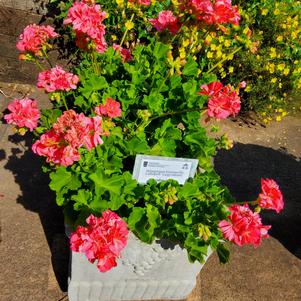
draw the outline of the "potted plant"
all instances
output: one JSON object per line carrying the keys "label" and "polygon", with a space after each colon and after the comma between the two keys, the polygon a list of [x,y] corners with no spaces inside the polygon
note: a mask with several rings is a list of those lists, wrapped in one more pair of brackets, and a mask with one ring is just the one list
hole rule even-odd
{"label": "potted plant", "polygon": [[[68,1],[61,4],[64,27],[75,42],[76,53],[73,74],[58,66],[46,70],[40,63],[49,61],[48,52],[51,47],[50,40],[60,38],[52,26],[28,25],[17,43],[22,59],[36,62],[43,70],[39,73],[37,86],[49,94],[54,108],[38,111],[36,99],[15,99],[8,107],[10,112],[4,116],[7,122],[16,126],[19,132],[34,131],[36,138],[32,148],[35,153],[46,158],[44,169],[51,176],[50,188],[55,191],[57,205],[63,206],[72,250],[71,275],[69,289],[69,300],[102,300],[177,299],[185,298],[193,288],[196,275],[211,252],[216,250],[222,264],[228,261],[229,253],[225,243],[231,241],[239,245],[248,244],[258,246],[270,227],[262,225],[258,212],[263,208],[274,209],[278,212],[283,208],[282,194],[274,180],[262,179],[262,192],[257,200],[251,203],[256,207],[253,212],[247,204],[238,205],[213,169],[213,159],[218,147],[228,148],[230,144],[226,136],[216,139],[209,138],[205,128],[208,118],[221,119],[236,115],[240,109],[239,89],[247,85],[242,81],[235,87],[221,83],[213,72],[219,65],[210,66],[207,60],[209,36],[231,34],[229,27],[238,25],[240,17],[238,8],[229,1],[131,1],[99,1],[101,6],[93,1]],[[236,43],[224,59],[231,59],[241,47]],[[198,38],[205,43],[201,48]]]}

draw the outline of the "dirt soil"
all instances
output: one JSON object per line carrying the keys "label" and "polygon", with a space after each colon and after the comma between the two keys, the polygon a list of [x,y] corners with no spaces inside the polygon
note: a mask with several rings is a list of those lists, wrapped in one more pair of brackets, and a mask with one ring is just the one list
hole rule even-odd
{"label": "dirt soil", "polygon": [[[279,215],[273,213],[263,214],[265,224],[272,224],[271,238],[264,240],[263,244],[256,250],[251,247],[231,247],[232,251],[230,264],[220,266],[216,254],[212,255],[199,275],[197,285],[187,301],[238,300],[301,300],[301,202],[300,198],[301,192],[301,123],[299,118],[287,117],[280,123],[273,123],[265,129],[260,126],[251,126],[238,122],[226,121],[219,124],[222,132],[227,132],[235,142],[234,147],[228,151],[220,151],[215,160],[216,171],[221,175],[223,183],[228,186],[235,197],[240,200],[253,200],[260,190],[260,177],[270,177],[275,179],[280,185],[285,197],[285,210]],[[69,256],[68,243],[64,233],[62,210],[55,205],[54,196],[48,187],[48,177],[40,172],[41,162],[30,150],[31,142],[30,135],[21,138],[15,134],[10,126],[2,123],[0,127],[0,205],[1,223],[0,264],[3,270],[0,277],[1,295],[0,300],[7,301],[33,300],[50,301],[67,300],[66,294]],[[29,95],[39,100],[40,107],[50,106],[46,96],[30,85],[0,83],[0,108],[2,113],[13,97],[21,97]]]}

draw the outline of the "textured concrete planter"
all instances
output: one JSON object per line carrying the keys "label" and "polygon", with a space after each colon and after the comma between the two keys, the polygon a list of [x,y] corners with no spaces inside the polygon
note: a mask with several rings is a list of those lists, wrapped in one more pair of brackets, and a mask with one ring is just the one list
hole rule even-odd
{"label": "textured concrete planter", "polygon": [[99,272],[96,266],[89,263],[83,254],[76,253],[72,252],[71,264],[68,294],[70,301],[106,301],[129,300],[143,300],[166,299],[172,300],[185,299],[195,286],[196,282],[196,277],[203,265],[197,262],[193,264],[188,262],[186,249],[182,249],[177,245],[172,245],[166,240],[157,241],[150,245],[144,243],[139,240],[131,233],[127,245],[122,254],[122,258],[118,259],[118,266],[105,273]]}

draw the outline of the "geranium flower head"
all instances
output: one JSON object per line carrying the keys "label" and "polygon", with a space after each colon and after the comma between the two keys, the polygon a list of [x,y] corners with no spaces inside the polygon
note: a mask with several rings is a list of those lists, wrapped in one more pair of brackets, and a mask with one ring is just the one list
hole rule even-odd
{"label": "geranium flower head", "polygon": [[129,50],[122,47],[121,46],[114,43],[113,45],[113,49],[119,53],[122,59],[122,61],[123,63],[131,61],[133,58]]}
{"label": "geranium flower head", "polygon": [[11,113],[4,115],[4,119],[5,119],[7,123],[15,125],[20,128],[27,128],[31,131],[37,127],[39,118],[40,118],[40,113],[37,107],[37,101],[35,100],[30,99],[26,97],[26,98],[18,100],[19,99],[15,99],[8,105],[8,109]]}
{"label": "geranium flower head", "polygon": [[28,52],[34,55],[35,56],[42,56],[42,51],[41,53],[42,48],[47,42],[50,38],[54,38],[58,36],[59,35],[55,32],[53,27],[48,25],[47,26],[32,24],[25,27],[25,28],[22,34],[20,35],[19,40],[16,45],[17,49],[22,52]]}
{"label": "geranium flower head", "polygon": [[57,165],[67,166],[71,165],[76,161],[80,160],[79,148],[84,146],[89,150],[103,143],[101,136],[104,135],[102,128],[102,120],[100,116],[92,117],[86,117],[83,113],[79,114],[72,110],[67,110],[58,119],[51,130],[42,135],[34,144],[32,148],[33,152],[41,156],[45,156],[47,158],[47,162],[53,163]]}
{"label": "geranium flower head", "polygon": [[78,2],[76,1],[68,11],[67,17],[64,21],[65,25],[72,24],[72,25],[77,37],[77,46],[83,49],[88,49],[88,43],[93,42],[95,48],[98,52],[103,53],[106,49],[106,42],[104,37],[105,33],[105,27],[102,23],[106,16],[106,12],[102,11],[100,5],[96,5],[91,3],[89,4],[82,2]]}
{"label": "geranium flower head", "polygon": [[66,72],[62,67],[58,66],[57,66],[53,68],[39,73],[38,78],[37,87],[45,89],[46,92],[50,93],[56,91],[68,91],[72,89],[76,89],[79,81],[79,77],[78,76],[71,73]]}
{"label": "geranium flower head", "polygon": [[107,98],[106,101],[107,102],[103,105],[100,105],[95,108],[95,113],[98,115],[109,116],[107,117],[113,118],[120,117],[122,113],[119,102],[111,98]]}
{"label": "geranium flower head", "polygon": [[126,247],[128,236],[128,231],[126,223],[115,213],[109,210],[102,213],[102,217],[98,218],[93,215],[91,215],[86,219],[87,227],[78,226],[75,232],[71,234],[70,241],[71,246],[70,247],[72,251],[84,253],[90,262],[94,262],[97,261],[97,266],[100,272],[105,272],[117,265],[116,259],[119,257],[121,252]]}
{"label": "geranium flower head", "polygon": [[247,204],[242,206],[236,205],[232,205],[229,209],[231,213],[228,220],[224,220],[219,223],[219,226],[222,232],[225,239],[234,243],[240,246],[247,244],[252,244],[255,248],[259,246],[263,238],[268,237],[268,231],[271,226],[262,225],[261,219],[258,213],[251,210]]}
{"label": "geranium flower head", "polygon": [[167,10],[165,11],[161,11],[156,19],[149,19],[149,22],[160,32],[166,29],[170,31],[172,34],[176,34],[178,31],[180,27],[178,20],[179,19],[175,16],[174,16],[172,11]]}
{"label": "geranium flower head", "polygon": [[149,6],[151,4],[151,0],[128,0],[128,2],[144,6]]}
{"label": "geranium flower head", "polygon": [[213,82],[207,85],[202,85],[199,94],[209,96],[208,103],[208,108],[207,113],[209,117],[213,117],[217,119],[224,119],[230,116],[234,116],[239,112],[241,107],[241,103],[240,98],[234,88],[230,86],[224,86],[219,82]]}
{"label": "geranium flower head", "polygon": [[259,196],[258,203],[259,201],[259,206],[264,209],[270,209],[274,210],[278,213],[284,208],[284,204],[283,197],[282,193],[277,183],[272,179],[263,179],[262,177],[261,182],[261,187],[262,191]]}

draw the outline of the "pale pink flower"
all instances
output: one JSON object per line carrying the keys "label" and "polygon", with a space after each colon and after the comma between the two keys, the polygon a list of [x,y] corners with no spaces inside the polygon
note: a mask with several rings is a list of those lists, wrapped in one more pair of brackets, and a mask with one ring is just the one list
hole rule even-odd
{"label": "pale pink flower", "polygon": [[80,48],[84,49],[89,47],[85,43],[93,42],[96,50],[102,54],[106,49],[106,42],[104,37],[105,33],[105,27],[102,23],[106,16],[106,13],[102,11],[100,5],[95,5],[93,4],[89,5],[83,2],[74,2],[71,8],[68,10],[67,17],[64,21],[65,25],[72,24],[73,28],[76,33],[77,39],[77,44]]}
{"label": "pale pink flower", "polygon": [[170,31],[172,34],[176,34],[178,31],[180,27],[178,20],[179,19],[175,16],[174,16],[172,11],[166,10],[168,11],[161,11],[156,19],[149,19],[149,22],[160,32],[166,29]]}
{"label": "pale pink flower", "polygon": [[19,40],[16,45],[17,49],[22,52],[28,52],[36,56],[42,56],[42,52],[41,51],[42,47],[46,45],[48,40],[51,38],[55,38],[59,35],[54,31],[54,28],[48,25],[47,26],[32,24],[25,27],[25,28],[22,34],[20,35]]}
{"label": "pale pink flower", "polygon": [[56,91],[69,91],[72,89],[76,89],[79,81],[79,77],[78,76],[68,72],[64,71],[62,67],[58,66],[57,66],[53,68],[39,73],[38,78],[37,87],[45,89],[46,92],[50,93]]}
{"label": "pale pink flower", "polygon": [[119,53],[122,59],[122,61],[123,63],[131,61],[133,58],[129,50],[121,47],[121,46],[114,43],[113,45],[113,49]]}
{"label": "pale pink flower", "polygon": [[95,108],[95,113],[98,115],[103,115],[112,118],[120,117],[122,113],[122,111],[120,107],[120,103],[118,101],[111,99],[113,98],[108,98],[107,97],[106,102],[104,105],[100,105]]}
{"label": "pale pink flower", "polygon": [[247,84],[245,81],[243,81],[239,83],[239,88],[243,89],[246,88]]}
{"label": "pale pink flower", "polygon": [[258,202],[260,207],[266,209],[270,209],[274,210],[278,213],[284,208],[284,204],[283,197],[282,193],[277,183],[272,179],[263,179],[262,177],[261,181],[261,185],[262,191],[259,196]]}
{"label": "pale pink flower", "polygon": [[37,127],[39,118],[40,118],[40,113],[37,107],[37,101],[28,98],[24,98],[19,100],[15,98],[8,106],[8,110],[12,113],[4,115],[4,119],[5,119],[7,123],[15,125],[20,128],[24,128],[23,127],[27,128],[31,131],[33,131],[33,129]]}
{"label": "pale pink flower", "polygon": [[119,257],[121,252],[126,247],[128,236],[128,231],[126,223],[115,213],[109,210],[102,213],[102,217],[98,218],[92,215],[91,215],[86,219],[87,227],[78,226],[75,232],[71,234],[70,241],[71,246],[70,247],[72,251],[84,253],[90,262],[93,263],[97,260],[97,266],[100,272],[105,272],[117,265],[116,259]]}
{"label": "pale pink flower", "polygon": [[89,118],[89,121],[87,125],[88,131],[87,135],[85,135],[84,140],[84,144],[87,149],[90,150],[98,145],[99,145],[103,144],[103,140],[101,138],[102,135],[105,135],[105,133],[103,133],[102,124],[102,119],[100,116],[96,116],[96,117]]}
{"label": "pale pink flower", "polygon": [[229,209],[231,213],[229,217],[229,221],[225,220],[221,221],[219,225],[225,239],[235,243],[240,246],[247,244],[252,244],[255,248],[259,246],[263,238],[268,237],[268,231],[272,226],[268,226],[262,225],[261,218],[257,212],[252,212],[247,204],[242,206],[236,205],[232,205]]}
{"label": "pale pink flower", "polygon": [[226,118],[231,115],[234,116],[239,112],[241,107],[241,103],[240,98],[235,90],[230,86],[224,86],[219,82],[213,82],[207,85],[202,85],[199,94],[209,96],[207,113],[209,117],[214,117],[218,119],[222,119]]}

